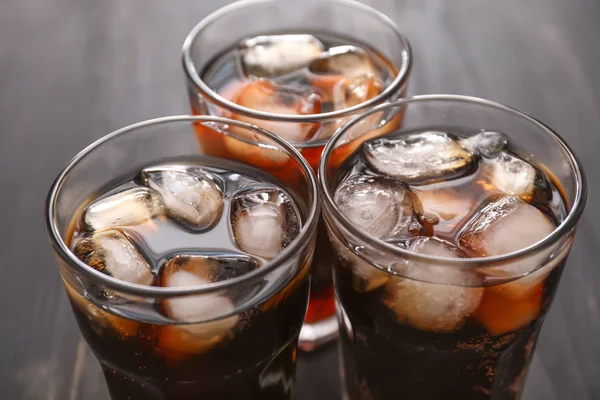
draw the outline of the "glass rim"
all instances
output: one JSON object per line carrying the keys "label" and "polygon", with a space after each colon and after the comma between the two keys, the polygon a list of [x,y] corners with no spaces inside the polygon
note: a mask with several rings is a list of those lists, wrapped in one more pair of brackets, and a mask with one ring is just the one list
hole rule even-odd
{"label": "glass rim", "polygon": [[[585,174],[578,159],[564,140],[552,129],[540,121],[514,108],[492,101],[470,96],[442,94],[429,94],[409,97],[381,104],[364,113],[353,118],[337,130],[325,146],[319,163],[318,174],[319,187],[324,210],[333,214],[333,219],[361,241],[382,250],[387,254],[391,254],[402,258],[424,262],[437,262],[454,267],[484,267],[488,264],[502,263],[529,255],[552,245],[574,229],[583,211],[587,196],[587,187]],[[425,103],[434,101],[459,102],[487,106],[503,112],[508,112],[535,125],[551,136],[567,155],[576,178],[576,190],[572,205],[566,218],[547,236],[531,245],[510,253],[494,256],[463,258],[453,258],[427,255],[412,252],[400,248],[375,237],[360,229],[348,219],[338,210],[325,177],[331,154],[338,142],[348,130],[365,118],[374,113],[396,107],[402,107],[414,103]]]}
{"label": "glass rim", "polygon": [[210,88],[198,74],[191,56],[191,49],[196,37],[200,34],[215,21],[229,13],[245,7],[249,5],[274,2],[280,0],[239,0],[215,11],[203,19],[191,30],[186,38],[182,47],[182,62],[184,71],[188,79],[202,95],[214,104],[237,114],[267,120],[285,122],[323,122],[354,114],[388,99],[399,89],[406,84],[412,65],[412,52],[409,41],[400,31],[397,25],[386,15],[371,7],[353,0],[326,0],[321,3],[331,3],[347,5],[380,19],[382,23],[392,29],[404,47],[402,54],[402,62],[398,69],[398,73],[390,85],[385,88],[382,93],[360,104],[340,110],[324,113],[300,115],[293,115],[279,114],[261,111],[239,105],[226,99]]}
{"label": "glass rim", "polygon": [[[44,216],[47,234],[54,250],[70,267],[90,278],[106,286],[126,294],[162,298],[174,296],[197,295],[206,294],[257,281],[294,257],[307,244],[307,238],[316,226],[320,209],[317,184],[315,176],[309,164],[293,146],[277,136],[259,127],[247,123],[214,116],[200,116],[178,115],[147,120],[124,127],[108,134],[88,145],[69,161],[52,184],[46,199]],[[255,270],[242,276],[219,282],[210,283],[206,285],[176,288],[168,288],[149,286],[126,282],[102,273],[82,262],[69,248],[59,231],[56,210],[58,197],[65,180],[73,169],[90,153],[105,143],[115,138],[138,130],[157,125],[182,122],[212,122],[228,124],[253,131],[263,137],[267,137],[283,148],[293,158],[298,162],[308,181],[310,201],[307,217],[295,239],[274,258]]]}

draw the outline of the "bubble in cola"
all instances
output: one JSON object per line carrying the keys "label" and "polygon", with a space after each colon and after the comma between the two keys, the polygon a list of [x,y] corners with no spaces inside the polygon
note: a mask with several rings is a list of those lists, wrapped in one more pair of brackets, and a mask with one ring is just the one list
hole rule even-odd
{"label": "bubble in cola", "polygon": [[165,207],[165,211],[169,216],[190,228],[203,230],[211,227],[219,220],[223,207],[223,195],[216,183],[207,175],[199,171],[173,166],[167,167],[163,166],[144,169],[141,173],[141,178],[144,183],[159,193]]}
{"label": "bubble in cola", "polygon": [[234,240],[238,248],[250,254],[267,259],[273,258],[283,249],[288,246],[297,235],[300,229],[299,214],[294,204],[286,193],[277,188],[258,188],[241,192],[233,198],[231,205],[231,225]]}
{"label": "bubble in cola", "polygon": [[289,73],[309,65],[311,61],[319,57],[324,50],[324,46],[318,39],[311,35],[305,34],[289,34],[285,35],[277,35],[259,36],[247,39],[241,42],[240,46],[241,68],[244,76],[267,77],[275,77]]}
{"label": "bubble in cola", "polygon": [[157,193],[150,189],[138,187],[139,188],[128,189],[105,198],[95,201],[87,207],[83,219],[87,229],[93,231],[100,231],[116,227],[130,226],[143,223],[151,219],[162,211],[162,204]]}
{"label": "bubble in cola", "polygon": [[[468,316],[477,309],[484,289],[480,287],[470,287],[480,283],[477,277],[470,271],[452,266],[438,266],[425,262],[408,259],[395,265],[394,270],[407,278],[397,277],[392,278],[387,285],[388,297],[385,301],[386,305],[395,313],[398,320],[403,323],[407,323],[419,329],[440,332],[450,331],[460,328]],[[458,248],[447,242],[433,238],[421,237],[411,241],[408,247],[409,251],[426,255],[450,258],[458,258],[466,256]]]}
{"label": "bubble in cola", "polygon": [[396,139],[375,139],[363,145],[363,155],[367,164],[377,173],[413,184],[425,183],[431,181],[454,178],[468,172],[476,161],[473,154],[464,149],[452,135],[442,132],[429,131],[404,136]]}

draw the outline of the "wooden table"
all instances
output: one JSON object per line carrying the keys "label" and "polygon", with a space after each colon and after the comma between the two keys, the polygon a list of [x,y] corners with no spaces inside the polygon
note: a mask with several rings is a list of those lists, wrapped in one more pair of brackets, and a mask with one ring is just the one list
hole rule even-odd
{"label": "wooden table", "polygon": [[[43,229],[42,214],[44,199],[51,182],[68,160],[85,145],[117,128],[152,117],[189,113],[180,61],[180,47],[188,31],[199,20],[227,2],[215,0],[111,0],[93,1],[71,0],[0,0],[0,189],[0,225],[5,230],[0,243],[2,274],[0,303],[6,312],[0,325],[0,399],[96,400],[109,398],[99,367],[80,336],[70,309]],[[474,0],[374,0],[369,2],[395,20],[413,43],[415,58],[410,93],[459,93],[489,98],[518,108],[551,125],[571,144],[587,171],[590,198],[558,294],[541,335],[528,380],[524,399],[600,399],[600,227],[600,212],[596,210],[600,187],[600,4],[598,0],[506,0],[500,1]],[[339,399],[337,358],[335,345],[318,353],[301,357],[298,372],[298,399]]]}

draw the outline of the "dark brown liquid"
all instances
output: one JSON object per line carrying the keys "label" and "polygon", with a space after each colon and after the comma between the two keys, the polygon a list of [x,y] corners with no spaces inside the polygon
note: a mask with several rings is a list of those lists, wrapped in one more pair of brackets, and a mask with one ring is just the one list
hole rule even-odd
{"label": "dark brown liquid", "polygon": [[[386,304],[389,293],[385,285],[371,290],[357,290],[352,262],[341,256],[335,258],[334,275],[337,296],[343,308],[339,310],[341,347],[345,373],[345,391],[350,399],[427,399],[431,400],[452,399],[478,400],[493,399],[515,399],[519,396],[539,330],[554,295],[565,263],[564,258],[540,284],[518,299],[506,297],[503,285],[485,286],[480,304],[458,328],[445,331],[420,329],[407,321],[399,321],[398,317]],[[455,204],[470,204],[465,216],[443,219],[426,229],[425,235],[437,237],[460,247],[458,238],[461,230],[485,200],[500,193],[489,182],[485,171],[488,160],[481,156],[476,167],[460,178],[428,184],[410,185],[411,189],[421,198],[431,192],[438,196],[459,199]],[[552,178],[536,167],[537,175],[533,194],[526,199],[557,226],[566,216],[565,202]],[[338,185],[355,175],[378,175],[361,159],[360,148],[340,169],[336,181]],[[510,147],[508,151],[518,154],[518,150]],[[385,137],[393,140],[393,134]]]}
{"label": "dark brown liquid", "polygon": [[[105,289],[84,281],[87,299],[66,285],[78,323],[85,338],[102,365],[112,398],[116,400],[183,400],[204,398],[211,399],[290,399],[294,397],[294,378],[297,340],[307,307],[309,284],[307,259],[300,259],[300,273],[294,279],[269,297],[257,297],[253,303],[238,312],[236,325],[215,343],[202,348],[185,332],[185,325],[174,325],[164,318],[165,308],[158,299],[146,309],[142,304],[143,316],[136,320],[136,307],[128,307],[125,298],[110,296]],[[232,196],[241,190],[257,187],[280,187],[276,179],[260,171],[236,164],[219,161],[219,168],[203,165],[202,169],[211,173],[222,181],[225,205],[221,220],[209,231],[195,232],[184,228],[177,222],[163,215],[138,225],[118,227],[132,242],[149,263],[155,276],[154,285],[160,285],[160,276],[165,260],[179,253],[227,255],[244,253],[234,244],[229,227],[229,206]],[[99,197],[105,197],[140,184],[137,178],[124,177],[116,187],[107,188]],[[81,216],[76,216],[72,224],[73,236],[70,243],[76,243],[76,239],[91,234],[82,227]],[[230,268],[233,277],[240,274]],[[255,286],[249,285],[246,290],[254,290]],[[268,285],[267,281],[258,285]]]}
{"label": "dark brown liquid", "polygon": [[[340,328],[341,349],[345,371],[345,389],[351,399],[425,399],[438,400],[452,398],[471,400],[500,399],[516,399],[521,390],[538,332],[557,288],[563,265],[557,266],[547,278],[537,295],[537,300],[531,300],[539,307],[538,316],[525,326],[503,334],[491,334],[476,321],[469,321],[461,328],[448,334],[423,331],[397,322],[395,315],[381,302],[386,295],[384,287],[364,294],[352,290],[352,269],[338,263],[334,268],[337,294],[351,323],[351,330]],[[516,309],[528,306],[512,305]]]}

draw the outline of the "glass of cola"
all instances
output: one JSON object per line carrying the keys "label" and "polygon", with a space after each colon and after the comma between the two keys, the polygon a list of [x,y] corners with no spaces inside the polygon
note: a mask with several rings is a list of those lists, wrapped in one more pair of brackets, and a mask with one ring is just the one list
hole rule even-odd
{"label": "glass of cola", "polygon": [[[271,131],[293,144],[316,171],[323,146],[337,128],[358,113],[384,101],[405,96],[411,64],[410,47],[407,40],[389,18],[374,9],[360,3],[346,0],[280,0],[276,1],[239,1],[221,9],[204,19],[190,32],[183,47],[183,61],[192,111],[196,114],[218,115],[250,123]],[[332,281],[330,251],[319,243],[326,243],[325,227],[321,221],[313,265],[310,304],[299,342],[302,349],[311,350],[335,338],[337,331]],[[203,132],[198,134],[199,142],[216,152],[230,153],[240,157],[253,157],[234,143],[222,143],[219,139]],[[401,115],[385,126],[389,130],[400,123]]]}
{"label": "glass of cola", "polygon": [[[314,247],[319,211],[315,178],[311,168],[294,148],[273,134],[245,123],[217,117],[180,117],[157,119],[136,124],[107,135],[78,154],[59,175],[48,194],[46,210],[47,231],[56,254],[61,275],[81,332],[102,366],[112,399],[116,399],[293,399],[297,340],[308,305],[310,265]],[[241,142],[255,157],[241,160],[233,153],[216,157],[200,150],[194,134],[202,129],[225,141]],[[279,162],[286,162],[285,175],[279,168]]]}
{"label": "glass of cola", "polygon": [[[536,340],[558,286],[586,199],[586,186],[581,166],[565,142],[546,125],[516,110],[488,101],[464,96],[426,95],[379,105],[345,125],[326,145],[319,169],[323,208],[334,257],[334,279],[340,329],[340,346],[343,363],[343,388],[346,399],[432,399],[459,398],[464,400],[519,399]],[[346,144],[357,132],[384,132],[348,152]],[[385,124],[398,114],[404,114],[402,127],[385,130]]]}

